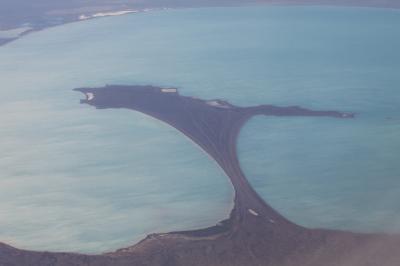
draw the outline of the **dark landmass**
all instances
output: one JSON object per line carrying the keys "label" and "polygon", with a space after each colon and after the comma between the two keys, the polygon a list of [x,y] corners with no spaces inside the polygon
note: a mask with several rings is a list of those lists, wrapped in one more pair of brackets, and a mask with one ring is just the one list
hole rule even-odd
{"label": "dark landmass", "polygon": [[18,38],[7,38],[9,39],[4,38],[0,38],[0,46],[12,41],[16,40]]}
{"label": "dark landmass", "polygon": [[[80,20],[81,15],[89,16],[96,13],[107,12],[112,12],[126,10],[134,10],[139,11],[149,9],[176,8],[201,7],[224,6],[236,6],[262,4],[277,5],[322,5],[345,6],[375,7],[388,8],[400,8],[400,1],[396,0],[183,0],[100,0],[36,0],[32,1],[26,0],[2,0],[0,3],[0,30],[4,30],[18,28],[24,26],[28,26],[33,29],[29,32],[41,30],[46,28]],[[8,39],[7,41],[0,41],[0,46],[23,36],[23,34],[17,38]]]}
{"label": "dark landmass", "polygon": [[102,88],[81,88],[76,90],[86,94],[86,99],[80,101],[100,109],[111,108],[124,108],[138,111],[163,121],[180,131],[196,143],[220,165],[232,182],[235,192],[234,207],[228,219],[208,228],[197,230],[150,235],[136,245],[109,253],[100,255],[88,255],[68,253],[35,252],[16,249],[0,243],[0,265],[16,266],[33,265],[47,266],[54,265],[113,265],[156,266],[256,266],[260,265],[275,266],[400,266],[400,236],[380,234],[363,234],[335,230],[311,229],[294,224],[268,205],[255,191],[250,185],[240,167],[236,149],[237,136],[245,122],[255,115],[278,116],[314,116],[323,119],[352,119],[354,114],[335,111],[315,111],[295,106],[291,107],[281,107],[269,105],[263,105],[251,107],[238,107],[221,100],[206,101],[179,95],[175,88],[164,89],[150,86],[107,86]]}

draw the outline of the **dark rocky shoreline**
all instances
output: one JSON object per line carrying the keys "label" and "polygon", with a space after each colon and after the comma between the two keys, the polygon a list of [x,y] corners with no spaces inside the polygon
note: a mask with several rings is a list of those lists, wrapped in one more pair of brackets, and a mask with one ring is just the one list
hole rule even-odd
{"label": "dark rocky shoreline", "polygon": [[235,192],[234,207],[228,219],[212,227],[191,231],[174,232],[150,235],[135,245],[102,255],[89,255],[69,253],[36,252],[20,250],[0,243],[0,265],[14,266],[37,265],[43,266],[64,265],[89,265],[182,266],[192,265],[223,266],[322,266],[396,266],[400,265],[400,236],[381,234],[362,234],[335,230],[311,229],[294,224],[268,205],[254,190],[248,182],[240,167],[236,151],[236,141],[241,128],[254,115],[279,116],[315,116],[324,119],[354,119],[354,114],[335,111],[316,111],[298,107],[280,107],[269,105],[263,105],[251,107],[238,107],[221,100],[203,100],[179,95],[176,89],[147,86],[108,86],[101,88],[81,88],[76,90],[85,94],[87,98],[80,101],[100,109],[111,108],[123,108],[141,112],[165,122],[180,131],[197,144],[219,164],[233,184]]}

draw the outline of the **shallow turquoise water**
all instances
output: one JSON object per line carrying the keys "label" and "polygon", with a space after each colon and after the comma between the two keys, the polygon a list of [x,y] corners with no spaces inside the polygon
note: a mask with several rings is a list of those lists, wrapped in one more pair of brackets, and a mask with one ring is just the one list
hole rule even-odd
{"label": "shallow turquoise water", "polygon": [[0,49],[0,146],[0,240],[23,248],[99,252],[133,244],[147,233],[208,226],[227,216],[231,207],[232,193],[230,184],[219,168],[193,144],[168,126],[135,112],[123,110],[96,110],[78,104],[80,95],[70,90],[76,87],[115,84],[147,84],[179,87],[182,94],[206,98],[223,98],[241,106],[266,103],[358,112],[357,120],[255,118],[242,132],[239,144],[241,164],[252,183],[265,199],[290,218],[304,225],[363,230],[398,230],[398,223],[385,223],[387,216],[399,220],[400,212],[394,203],[399,200],[399,143],[398,139],[400,116],[399,102],[400,36],[400,12],[389,10],[315,7],[307,8],[249,7],[159,11],[69,24],[29,35]]}
{"label": "shallow turquoise water", "polygon": [[291,220],[308,227],[334,228],[364,232],[400,232],[400,207],[398,203],[400,195],[399,158],[400,143],[399,139],[400,127],[399,121],[358,118],[354,120],[344,120],[309,118],[272,118],[258,117],[252,119],[241,133],[241,139],[239,147],[242,167],[250,178],[252,184],[261,195],[274,207]]}

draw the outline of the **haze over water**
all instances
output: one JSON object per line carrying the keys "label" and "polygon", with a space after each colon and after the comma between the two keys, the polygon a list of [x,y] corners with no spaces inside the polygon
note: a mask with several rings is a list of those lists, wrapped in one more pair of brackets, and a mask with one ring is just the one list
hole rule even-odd
{"label": "haze over water", "polygon": [[221,98],[240,105],[271,104],[357,112],[356,120],[343,120],[311,118],[254,118],[244,129],[239,140],[239,153],[242,166],[254,187],[270,204],[292,220],[307,226],[352,229],[363,231],[400,231],[400,210],[396,204],[400,199],[400,140],[400,91],[400,56],[398,52],[400,45],[400,12],[391,10],[317,7],[250,7],[246,8],[222,8],[153,12],[74,23],[32,34],[0,48],[0,146],[0,240],[21,248],[88,252],[101,252],[133,244],[148,233],[198,228],[212,225],[228,216],[232,203],[232,188],[220,168],[188,140],[168,126],[138,113],[125,110],[97,110],[79,104],[80,95],[70,90],[76,87],[115,84],[144,84],[179,87],[182,94],[208,99]]}

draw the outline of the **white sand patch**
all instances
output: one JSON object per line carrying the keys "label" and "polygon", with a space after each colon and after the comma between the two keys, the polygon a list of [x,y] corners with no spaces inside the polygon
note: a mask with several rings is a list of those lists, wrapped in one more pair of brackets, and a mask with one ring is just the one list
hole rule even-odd
{"label": "white sand patch", "polygon": [[86,93],[87,100],[90,101],[94,99],[94,94],[92,93]]}
{"label": "white sand patch", "polygon": [[248,209],[249,213],[255,216],[256,216],[260,215],[255,211],[251,209]]}
{"label": "white sand patch", "polygon": [[177,89],[175,88],[163,88],[162,87],[161,92],[166,93],[177,93]]}
{"label": "white sand patch", "polygon": [[207,101],[206,104],[207,104],[214,107],[225,108],[230,108],[230,106],[226,104],[226,103],[219,100],[209,100],[211,101]]}

